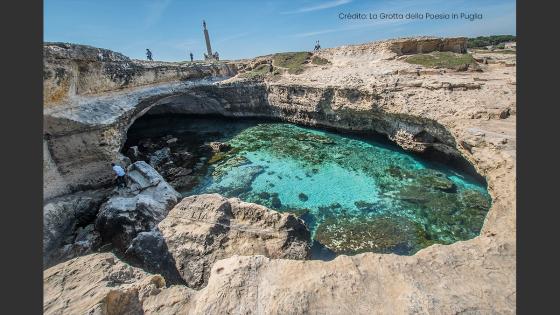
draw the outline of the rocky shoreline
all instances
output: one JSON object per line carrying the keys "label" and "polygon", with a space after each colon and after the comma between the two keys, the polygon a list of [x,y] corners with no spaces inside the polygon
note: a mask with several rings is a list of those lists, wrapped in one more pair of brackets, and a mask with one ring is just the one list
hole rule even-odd
{"label": "rocky shoreline", "polygon": [[[315,313],[408,313],[515,312],[515,67],[501,63],[481,64],[481,71],[442,71],[410,65],[402,60],[402,55],[446,49],[461,50],[462,39],[435,39],[420,38],[395,40],[322,50],[317,55],[329,61],[328,65],[308,66],[304,72],[254,80],[238,75],[218,83],[211,82],[220,77],[247,71],[266,58],[207,65],[188,65],[202,75],[175,75],[185,66],[177,64],[164,65],[173,75],[154,76],[154,71],[163,71],[108,51],[79,46],[45,45],[45,71],[56,74],[59,67],[65,69],[65,76],[45,75],[44,134],[45,248],[67,247],[62,260],[80,256],[46,269],[44,275],[45,313],[97,311],[112,314],[125,310],[130,313]],[[160,113],[215,114],[234,117],[268,117],[309,126],[322,126],[351,131],[375,132],[383,134],[405,149],[417,152],[437,151],[448,156],[467,159],[487,181],[493,203],[479,237],[450,245],[433,245],[412,256],[367,253],[353,256],[340,256],[329,262],[302,260],[308,256],[309,244],[304,243],[305,226],[295,218],[256,205],[209,195],[193,196],[178,203],[178,197],[157,172],[143,162],[132,163],[131,170],[140,168],[137,185],[149,189],[138,195],[119,196],[109,189],[111,174],[107,164],[115,160],[127,161],[120,151],[125,142],[127,129],[142,115]],[[135,267],[128,267],[111,253],[93,253],[100,244],[109,240]],[[117,237],[108,235],[119,231],[108,227],[104,217],[133,224]],[[145,218],[130,220],[130,209],[147,209]],[[111,69],[128,67],[132,63],[137,67],[123,78]],[[208,224],[187,221],[195,214],[211,217]],[[156,253],[170,254],[165,259],[155,260],[145,252]],[[254,229],[267,232],[265,238],[249,236]],[[164,278],[146,272],[164,272]],[[159,178],[155,187],[145,184]],[[94,296],[84,296],[83,291],[94,292]],[[96,272],[90,273],[80,268],[93,268]],[[98,191],[93,196],[81,191]],[[92,230],[92,217],[97,219]],[[72,274],[62,279],[57,275]],[[175,221],[169,214],[180,217]]]}

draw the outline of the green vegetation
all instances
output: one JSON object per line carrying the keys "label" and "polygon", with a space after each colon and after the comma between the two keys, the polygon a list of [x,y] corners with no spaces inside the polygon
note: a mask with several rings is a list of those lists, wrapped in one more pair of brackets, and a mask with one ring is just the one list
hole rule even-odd
{"label": "green vegetation", "polygon": [[475,53],[480,54],[488,54],[492,53],[505,54],[516,54],[516,51],[514,50],[509,50],[505,49],[507,50],[478,50],[474,51]]}
{"label": "green vegetation", "polygon": [[420,54],[412,55],[404,60],[409,63],[421,65],[426,67],[437,68],[443,68],[454,69],[467,68],[471,65],[477,64],[472,55],[468,54],[462,54],[450,52],[442,52],[437,51],[427,54]]}
{"label": "green vegetation", "polygon": [[510,41],[516,41],[516,36],[508,35],[495,35],[491,36],[481,36],[474,38],[469,38],[467,42],[467,46],[468,48],[472,48],[483,47],[493,45],[498,45],[498,44]]}
{"label": "green vegetation", "polygon": [[268,64],[262,64],[258,66],[250,71],[244,73],[239,76],[246,78],[250,78],[263,77],[269,73],[270,69]]}
{"label": "green vegetation", "polygon": [[242,74],[239,76],[246,78],[262,78],[269,75],[276,76],[286,72],[286,71],[291,74],[301,74],[305,69],[305,65],[311,63],[315,65],[323,65],[330,64],[329,60],[316,56],[312,57],[312,53],[308,52],[290,52],[286,53],[278,53],[273,56],[273,70],[271,74],[269,64],[263,64],[259,65],[253,69]]}
{"label": "green vegetation", "polygon": [[273,56],[273,64],[275,67],[286,68],[288,69],[288,73],[293,74],[301,74],[304,70],[304,64],[309,62],[309,59],[312,54],[308,52],[291,52],[287,53],[278,53]]}
{"label": "green vegetation", "polygon": [[311,63],[317,65],[325,65],[331,63],[328,60],[317,56],[313,56]]}

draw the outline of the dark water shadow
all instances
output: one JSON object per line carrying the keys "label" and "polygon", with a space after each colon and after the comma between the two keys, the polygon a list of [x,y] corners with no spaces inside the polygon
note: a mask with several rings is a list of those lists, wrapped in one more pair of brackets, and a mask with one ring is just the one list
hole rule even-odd
{"label": "dark water shadow", "polygon": [[330,261],[336,258],[337,254],[316,240],[313,240],[310,257],[309,259],[312,260]]}

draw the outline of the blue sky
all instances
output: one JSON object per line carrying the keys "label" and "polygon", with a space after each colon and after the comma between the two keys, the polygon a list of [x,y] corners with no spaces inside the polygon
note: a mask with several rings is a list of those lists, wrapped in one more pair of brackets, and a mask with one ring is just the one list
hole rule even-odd
{"label": "blue sky", "polygon": [[[205,49],[202,28],[202,19],[206,20],[210,34],[213,49],[219,52],[222,59],[235,59],[252,57],[277,52],[311,50],[317,39],[324,48],[391,38],[422,35],[445,36],[475,36],[499,34],[515,35],[516,23],[515,0],[403,0],[384,1],[372,0],[289,0],[283,1],[229,0],[111,0],[44,0],[44,40],[86,44],[120,52],[132,58],[145,59],[145,48],[150,48],[156,60],[175,61],[187,59],[188,52],[192,51],[196,59],[201,59]],[[339,18],[339,13],[371,13],[444,13],[461,12],[482,14],[482,19],[473,21],[463,20],[344,20]]]}

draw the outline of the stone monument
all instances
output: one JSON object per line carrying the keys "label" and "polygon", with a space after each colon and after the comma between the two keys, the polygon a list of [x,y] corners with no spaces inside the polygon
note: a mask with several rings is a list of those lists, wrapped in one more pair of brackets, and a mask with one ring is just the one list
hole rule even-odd
{"label": "stone monument", "polygon": [[205,20],[203,20],[203,29],[205,40],[207,52],[208,53],[204,54],[205,58],[205,60],[215,60],[217,59],[213,53],[212,54],[212,50],[210,42],[209,34],[207,29]]}

